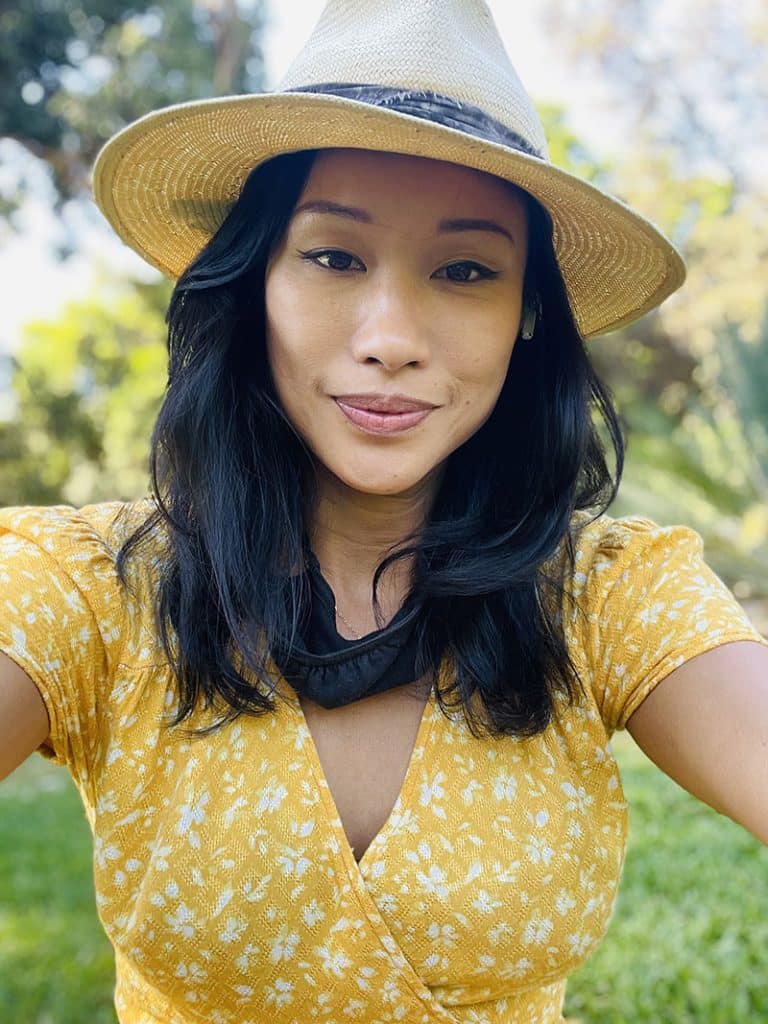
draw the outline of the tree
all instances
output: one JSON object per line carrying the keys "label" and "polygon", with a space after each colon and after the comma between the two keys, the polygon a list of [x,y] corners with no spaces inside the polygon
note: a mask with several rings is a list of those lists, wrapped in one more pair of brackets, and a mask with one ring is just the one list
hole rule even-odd
{"label": "tree", "polygon": [[[259,91],[262,86],[263,63],[260,42],[263,12],[262,0],[238,8],[236,0],[170,0],[161,4],[149,2],[118,3],[113,0],[29,0],[23,4],[0,3],[0,139],[12,140],[49,166],[59,205],[87,193],[90,167],[102,142],[130,121],[160,106],[232,92]],[[0,213],[10,214],[24,199],[23,175],[14,192],[6,197]]]}
{"label": "tree", "polygon": [[610,85],[625,122],[644,148],[655,143],[674,156],[677,175],[719,177],[732,182],[736,194],[765,189],[764,175],[754,172],[761,163],[754,158],[762,152],[764,162],[767,140],[761,128],[768,101],[768,17],[764,3],[752,0],[737,5],[724,0],[676,0],[664,4],[653,0],[544,0],[545,23],[566,54],[577,63],[599,68]]}
{"label": "tree", "polygon": [[728,5],[722,0],[679,0],[665,5],[647,0],[545,0],[545,21],[568,61],[600,71],[626,129],[600,183],[658,223],[684,253],[690,273],[684,289],[661,308],[619,332],[588,343],[598,370],[613,390],[631,433],[624,479],[613,514],[640,512],[664,522],[687,522],[703,533],[712,559],[742,597],[765,592],[768,578],[768,449],[768,407],[759,398],[768,388],[765,366],[768,349],[764,273],[768,251],[768,219],[765,180],[753,170],[765,162],[766,136],[755,130],[768,98],[768,25],[763,4]]}
{"label": "tree", "polygon": [[[90,166],[103,141],[130,121],[161,106],[220,94],[262,90],[263,63],[260,42],[264,0],[170,0],[166,3],[60,0],[31,0],[23,5],[0,2],[0,155],[18,174],[2,176],[6,192],[0,195],[0,219],[12,228],[14,212],[23,204],[26,190],[25,170],[35,158],[49,170],[57,211],[88,194]],[[28,325],[10,375],[15,405],[15,420],[4,420],[0,409],[0,503],[86,501],[134,495],[146,492],[148,439],[165,380],[163,312],[171,289],[166,281],[148,287],[127,281],[119,286],[104,281],[102,293],[85,302],[71,304],[56,321]]]}
{"label": "tree", "polygon": [[167,375],[164,314],[168,296],[167,282],[152,285],[104,285],[93,298],[69,304],[58,319],[28,324],[20,348],[13,361],[12,384],[17,404],[15,420],[0,425],[0,504],[46,504],[64,501],[78,505],[93,501],[138,498],[149,491],[148,455],[150,434],[163,396]]}

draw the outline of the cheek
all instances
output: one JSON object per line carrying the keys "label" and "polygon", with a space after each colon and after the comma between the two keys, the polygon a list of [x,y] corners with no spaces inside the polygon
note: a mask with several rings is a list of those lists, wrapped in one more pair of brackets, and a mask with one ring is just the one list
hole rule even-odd
{"label": "cheek", "polygon": [[478,326],[478,332],[474,337],[483,339],[483,343],[469,344],[465,339],[461,347],[461,354],[454,363],[454,375],[459,390],[460,419],[457,423],[461,436],[456,439],[461,442],[481,428],[492,414],[505,382],[516,335],[508,317]]}
{"label": "cheek", "polygon": [[456,377],[479,398],[481,394],[491,399],[496,397],[502,388],[516,340],[515,320],[511,315],[490,319],[475,324],[474,328],[455,340],[453,361]]}
{"label": "cheek", "polygon": [[289,382],[292,386],[306,376],[307,363],[312,361],[312,345],[313,333],[311,329],[314,318],[306,303],[297,301],[298,290],[293,287],[287,274],[277,269],[268,275],[265,285],[265,314],[267,358],[278,392]]}
{"label": "cheek", "polygon": [[333,343],[348,326],[343,311],[330,304],[327,290],[312,283],[307,283],[305,274],[298,276],[278,263],[267,276],[265,283],[265,311],[268,348],[275,360],[294,359],[321,365],[328,356]]}

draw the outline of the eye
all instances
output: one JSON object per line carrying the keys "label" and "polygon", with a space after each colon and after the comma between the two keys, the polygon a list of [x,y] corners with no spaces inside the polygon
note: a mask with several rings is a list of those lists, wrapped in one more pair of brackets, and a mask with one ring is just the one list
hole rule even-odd
{"label": "eye", "polygon": [[[454,283],[474,283],[480,280],[491,279],[498,276],[498,272],[492,270],[480,264],[473,261],[461,261],[445,266],[439,273],[445,270],[448,280]],[[472,277],[473,274],[477,276]]]}
{"label": "eye", "polygon": [[348,253],[338,250],[323,250],[314,252],[299,252],[302,259],[336,272],[344,272],[352,269],[351,264],[355,263],[364,268],[360,261]]}
{"label": "eye", "polygon": [[[451,263],[439,268],[447,273],[458,270],[459,276],[447,276],[447,280],[456,285],[473,285],[480,281],[487,281],[499,276],[499,270],[492,270],[473,260],[461,260],[457,263]],[[322,249],[315,252],[308,252],[298,251],[301,258],[318,266],[322,266],[337,273],[343,273],[351,268],[351,262],[362,266],[359,260],[340,249]],[[475,278],[469,278],[472,273],[476,274]]]}

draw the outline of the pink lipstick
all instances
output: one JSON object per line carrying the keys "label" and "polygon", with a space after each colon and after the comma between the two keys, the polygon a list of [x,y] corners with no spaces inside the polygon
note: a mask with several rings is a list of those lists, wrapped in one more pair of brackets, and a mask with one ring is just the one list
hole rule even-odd
{"label": "pink lipstick", "polygon": [[398,433],[411,429],[426,419],[434,407],[423,407],[401,412],[381,412],[348,404],[342,398],[335,398],[336,403],[347,418],[354,424],[367,432],[381,435]]}

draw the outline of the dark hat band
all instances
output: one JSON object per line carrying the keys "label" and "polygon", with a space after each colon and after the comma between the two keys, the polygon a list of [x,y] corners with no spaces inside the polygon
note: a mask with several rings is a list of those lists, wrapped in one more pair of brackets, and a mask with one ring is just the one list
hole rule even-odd
{"label": "dark hat band", "polygon": [[420,91],[362,84],[342,83],[324,83],[308,86],[293,87],[288,91],[332,95],[389,109],[458,130],[484,140],[503,145],[544,161],[546,156],[521,136],[487,114],[479,108],[431,91]]}

